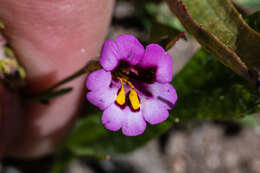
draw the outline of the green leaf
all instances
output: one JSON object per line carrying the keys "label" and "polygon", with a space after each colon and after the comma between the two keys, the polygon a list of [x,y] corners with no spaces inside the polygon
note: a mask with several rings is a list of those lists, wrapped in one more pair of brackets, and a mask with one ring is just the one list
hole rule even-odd
{"label": "green leaf", "polygon": [[248,69],[260,69],[260,59],[258,58],[260,54],[260,34],[256,32],[248,26],[234,7],[231,1],[232,0],[168,0],[171,9],[176,15],[185,27],[201,44],[207,50],[224,64],[243,77],[255,83],[255,79],[249,74]]}
{"label": "green leaf", "polygon": [[73,90],[73,88],[62,88],[64,89],[60,89],[56,91],[51,91],[30,97],[28,97],[26,98],[26,102],[29,103],[39,102],[49,104],[50,100],[51,99],[67,94]]}
{"label": "green leaf", "polygon": [[244,6],[252,8],[260,8],[260,1],[258,0],[234,0],[234,1],[239,3]]}
{"label": "green leaf", "polygon": [[260,110],[260,99],[258,96],[254,87],[244,79],[240,77],[220,63],[203,50],[199,50],[194,56],[175,78],[173,84],[177,91],[179,99],[173,111],[177,117],[181,120],[204,119],[237,119],[246,115],[251,114]]}
{"label": "green leaf", "polygon": [[246,17],[245,19],[248,24],[255,30],[260,33],[260,11],[258,11],[251,15]]}
{"label": "green leaf", "polygon": [[81,119],[76,126],[66,141],[65,148],[69,149],[73,154],[80,156],[89,156],[102,157],[108,154],[111,155],[122,153],[126,153],[132,151],[137,148],[145,144],[150,140],[158,136],[167,130],[172,124],[173,121],[171,117],[166,121],[158,125],[151,126],[147,124],[147,129],[142,135],[133,137],[128,137],[123,135],[121,131],[116,132],[110,131],[105,128],[101,122],[101,116],[102,112],[96,109],[91,105],[89,105],[84,109],[87,110],[86,117]]}

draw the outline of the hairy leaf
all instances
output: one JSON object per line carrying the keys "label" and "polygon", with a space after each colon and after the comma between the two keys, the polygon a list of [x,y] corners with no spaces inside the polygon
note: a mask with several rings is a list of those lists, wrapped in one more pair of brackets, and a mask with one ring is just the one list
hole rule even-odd
{"label": "hairy leaf", "polygon": [[255,79],[249,74],[248,69],[260,69],[260,59],[256,57],[260,56],[260,34],[255,31],[247,25],[235,8],[230,0],[181,0],[183,1],[175,0],[169,0],[169,5],[172,10],[180,20],[185,27],[202,45],[206,49],[223,63],[242,76],[255,83]]}

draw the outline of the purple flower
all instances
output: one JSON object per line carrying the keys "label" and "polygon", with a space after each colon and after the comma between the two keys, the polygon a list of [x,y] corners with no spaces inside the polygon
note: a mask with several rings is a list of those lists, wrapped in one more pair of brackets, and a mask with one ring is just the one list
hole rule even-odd
{"label": "purple flower", "polygon": [[94,72],[89,75],[86,83],[87,87],[90,91],[87,94],[87,99],[102,110],[104,110],[102,117],[102,122],[107,129],[114,131],[116,131],[122,128],[123,134],[127,136],[134,136],[142,134],[146,128],[146,121],[152,124],[157,124],[162,122],[167,119],[169,115],[168,110],[174,107],[177,100],[177,94],[173,86],[169,83],[172,78],[172,57],[164,51],[164,49],[157,44],[149,44],[145,50],[142,45],[134,36],[127,34],[117,36],[116,41],[112,40],[108,40],[104,43],[100,58],[100,62],[103,68]]}

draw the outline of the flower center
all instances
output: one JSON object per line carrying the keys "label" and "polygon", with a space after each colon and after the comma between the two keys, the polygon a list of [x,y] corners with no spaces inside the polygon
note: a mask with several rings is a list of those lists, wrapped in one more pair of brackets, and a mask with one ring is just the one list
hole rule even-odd
{"label": "flower center", "polygon": [[121,86],[119,90],[118,91],[115,103],[122,108],[126,106],[130,107],[132,111],[139,111],[140,109],[140,101],[136,88],[143,94],[147,96],[152,96],[152,95],[147,89],[144,85],[154,83],[156,78],[155,74],[156,70],[156,67],[141,67],[137,65],[133,65],[133,66],[128,62],[121,60],[115,70],[112,71],[113,80],[114,79],[119,79],[121,84]]}
{"label": "flower center", "polygon": [[155,82],[156,77],[155,75],[156,71],[156,67],[141,67],[137,65],[131,66],[128,62],[121,60],[119,63],[119,64],[116,69],[112,71],[112,75],[116,77],[127,79],[128,81],[135,82],[133,81],[138,82],[150,84]]}
{"label": "flower center", "polygon": [[[134,111],[138,111],[140,108],[140,101],[137,93],[134,87],[131,82],[124,78],[119,78],[121,84],[121,88],[120,88],[116,98],[116,103],[121,106],[123,106],[127,103],[129,103],[129,105]],[[126,97],[124,86],[124,84],[127,84],[131,88],[129,92]]]}

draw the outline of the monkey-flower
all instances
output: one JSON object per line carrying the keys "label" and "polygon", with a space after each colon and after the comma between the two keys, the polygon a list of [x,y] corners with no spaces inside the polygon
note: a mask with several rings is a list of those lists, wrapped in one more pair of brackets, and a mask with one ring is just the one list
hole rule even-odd
{"label": "monkey-flower", "polygon": [[142,44],[133,36],[129,34],[122,34],[117,36],[116,40],[107,40],[104,44],[101,52],[100,63],[104,69],[102,69],[92,72],[88,77],[86,84],[87,88],[90,90],[86,96],[89,101],[90,102],[104,111],[102,115],[102,122],[107,129],[114,131],[122,129],[123,134],[127,136],[136,136],[142,134],[146,128],[146,121],[151,124],[157,124],[162,122],[168,118],[169,114],[168,110],[173,108],[177,100],[177,93],[173,86],[169,83],[172,79],[172,69],[173,65],[171,55],[165,52],[163,48],[157,44],[150,44],[144,48]]}

